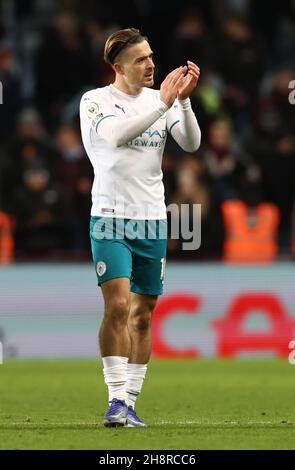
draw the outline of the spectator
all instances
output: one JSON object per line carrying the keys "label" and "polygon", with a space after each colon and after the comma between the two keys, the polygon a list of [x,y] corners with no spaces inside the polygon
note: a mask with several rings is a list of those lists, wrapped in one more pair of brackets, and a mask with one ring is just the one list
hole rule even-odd
{"label": "spectator", "polygon": [[61,194],[55,185],[51,181],[49,171],[41,165],[34,164],[23,173],[23,184],[15,192],[15,214],[17,222],[16,227],[16,249],[19,254],[38,255],[48,256],[52,252],[65,249],[66,245],[66,215],[64,211],[64,206]]}
{"label": "spectator", "polygon": [[0,68],[1,98],[3,98],[3,102],[0,106],[0,142],[2,143],[8,135],[12,135],[16,121],[16,116],[20,106],[21,101],[20,98],[20,78],[16,68],[15,59],[11,49],[6,43],[0,43]]}
{"label": "spectator", "polygon": [[254,122],[255,124],[253,136],[249,144],[249,150],[263,171],[264,191],[267,199],[277,205],[280,209],[281,217],[279,232],[279,240],[282,252],[289,250],[290,244],[290,225],[292,210],[295,199],[294,187],[295,183],[295,107],[289,103],[288,96],[290,92],[289,83],[295,76],[289,69],[284,69],[279,71],[275,77],[273,88],[266,94],[261,96],[255,107],[256,111]]}
{"label": "spectator", "polygon": [[240,190],[240,199],[229,200],[222,203],[222,210],[225,229],[224,260],[231,263],[269,263],[276,260],[278,252],[278,229],[280,214],[278,207],[274,204],[264,201],[261,184],[261,173],[259,169],[252,167],[245,173]]}
{"label": "spectator", "polygon": [[59,172],[59,181],[64,190],[67,206],[67,210],[70,221],[71,237],[71,248],[75,251],[85,251],[89,249],[88,234],[89,215],[91,204],[91,190],[93,178],[93,173],[91,165],[84,151],[78,131],[72,126],[65,125],[60,127],[57,134],[57,142],[60,153]]}
{"label": "spectator", "polygon": [[183,259],[194,259],[215,258],[221,256],[223,239],[223,226],[221,212],[206,178],[204,165],[201,161],[190,155],[185,155],[178,168],[176,183],[176,192],[172,198],[178,209],[172,207],[171,219],[171,223],[175,222],[175,217],[180,221],[179,216],[182,210],[180,205],[185,204],[189,209],[189,231],[194,230],[193,219],[197,220],[198,212],[197,205],[201,205],[201,245],[197,250],[187,251],[182,251],[182,244],[191,240],[184,240],[184,234],[183,229],[188,230],[188,227],[179,226],[180,232],[180,240],[169,239],[168,244],[168,249],[171,255]]}
{"label": "spectator", "polygon": [[226,20],[220,39],[219,52],[219,62],[217,68],[224,81],[225,87],[225,98],[228,109],[231,115],[234,127],[240,138],[245,138],[249,129],[249,119],[248,114],[252,103],[256,96],[264,67],[264,47],[260,38],[254,35],[249,24],[235,17],[231,17]]}
{"label": "spectator", "polygon": [[182,17],[178,25],[172,38],[169,38],[169,45],[167,44],[166,50],[165,73],[170,70],[176,67],[180,64],[185,65],[188,58],[202,67],[209,66],[214,67],[216,60],[216,49],[214,46],[213,39],[209,34],[205,24],[199,12],[196,8],[189,8],[184,10]]}
{"label": "spectator", "polygon": [[5,194],[5,210],[11,212],[12,208],[12,197],[15,190],[22,182],[22,177],[23,173],[28,166],[33,163],[42,161],[43,165],[49,170],[53,178],[56,178],[57,154],[56,150],[44,130],[39,113],[34,109],[26,108],[18,115],[16,132],[3,149],[2,162],[2,168],[3,180],[2,184],[3,198]]}
{"label": "spectator", "polygon": [[209,127],[207,144],[206,142],[200,152],[202,156],[207,173],[212,185],[212,189],[219,203],[225,200],[237,197],[240,180],[246,167],[246,155],[244,155],[236,142],[234,142],[232,132],[229,123],[221,120],[216,120]]}
{"label": "spectator", "polygon": [[77,17],[69,13],[61,13],[55,17],[52,27],[46,34],[37,54],[36,65],[36,77],[37,103],[42,112],[44,118],[48,128],[54,129],[58,120],[59,114],[66,103],[70,98],[82,88],[93,83],[94,79],[94,67],[90,44],[86,32],[82,30]]}

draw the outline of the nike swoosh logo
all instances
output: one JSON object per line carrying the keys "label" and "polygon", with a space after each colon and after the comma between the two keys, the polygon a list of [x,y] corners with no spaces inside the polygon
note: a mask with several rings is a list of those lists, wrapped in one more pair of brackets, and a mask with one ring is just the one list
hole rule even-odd
{"label": "nike swoosh logo", "polygon": [[111,415],[110,418],[117,418],[121,416],[121,415],[125,415],[124,414],[121,410],[119,413],[115,415]]}

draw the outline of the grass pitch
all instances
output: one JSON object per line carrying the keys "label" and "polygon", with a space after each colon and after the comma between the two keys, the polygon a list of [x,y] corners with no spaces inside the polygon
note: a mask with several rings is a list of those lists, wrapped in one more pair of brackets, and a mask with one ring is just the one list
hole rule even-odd
{"label": "grass pitch", "polygon": [[201,360],[174,361],[152,360],[149,364],[147,376],[137,407],[138,414],[148,424],[149,428],[104,428],[101,422],[107,407],[107,391],[103,382],[101,362],[96,360],[9,360],[0,366],[0,449],[142,449],[197,449],[295,449],[295,409],[294,405],[295,367],[290,365],[287,360]]}

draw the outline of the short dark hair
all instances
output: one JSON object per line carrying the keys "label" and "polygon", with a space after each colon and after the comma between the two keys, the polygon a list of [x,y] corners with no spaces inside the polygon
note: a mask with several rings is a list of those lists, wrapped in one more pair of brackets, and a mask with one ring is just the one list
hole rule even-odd
{"label": "short dark hair", "polygon": [[113,65],[117,56],[118,56],[122,50],[132,45],[137,44],[143,41],[149,39],[141,34],[140,30],[133,28],[126,28],[128,29],[123,29],[115,32],[109,36],[105,44],[104,55],[104,59],[108,64]]}

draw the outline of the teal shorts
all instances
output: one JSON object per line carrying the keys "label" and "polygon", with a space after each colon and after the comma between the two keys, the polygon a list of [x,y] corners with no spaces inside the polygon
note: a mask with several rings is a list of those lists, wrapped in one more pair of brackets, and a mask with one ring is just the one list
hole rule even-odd
{"label": "teal shorts", "polygon": [[161,220],[141,220],[121,219],[104,217],[92,216],[90,222],[90,235],[93,260],[97,276],[99,286],[110,279],[126,277],[130,279],[132,292],[144,295],[151,295],[156,296],[163,293],[163,286],[167,246],[167,222],[165,219]]}

